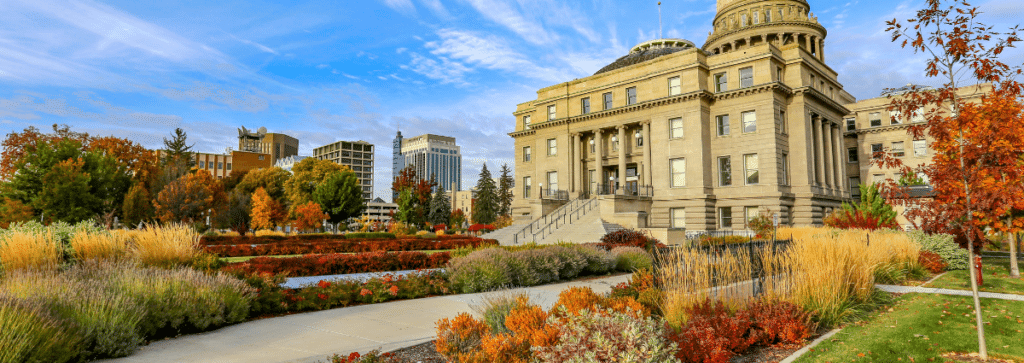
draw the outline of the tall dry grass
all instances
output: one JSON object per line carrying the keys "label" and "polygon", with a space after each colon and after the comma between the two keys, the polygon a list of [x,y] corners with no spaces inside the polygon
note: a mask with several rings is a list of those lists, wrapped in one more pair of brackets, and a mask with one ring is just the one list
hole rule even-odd
{"label": "tall dry grass", "polygon": [[58,268],[63,259],[63,248],[52,232],[34,233],[19,231],[12,231],[0,237],[0,266],[6,271],[28,269],[37,269],[54,270]]}
{"label": "tall dry grass", "polygon": [[289,235],[283,231],[263,230],[258,230],[252,234],[256,237],[273,236],[277,236],[284,237]]}
{"label": "tall dry grass", "polygon": [[131,237],[126,231],[120,230],[113,230],[108,232],[97,232],[85,231],[77,233],[71,236],[70,243],[75,256],[79,261],[96,260],[102,260],[117,261],[122,260],[128,257],[132,241]]}
{"label": "tall dry grass", "polygon": [[182,224],[170,224],[162,226],[147,226],[142,229],[130,231],[129,233],[134,241],[134,246],[132,253],[137,261],[147,265],[167,267],[185,265],[201,253],[200,236],[192,227]]}
{"label": "tall dry grass", "polygon": [[727,306],[737,307],[752,295],[752,286],[744,282],[751,279],[753,268],[750,252],[744,249],[731,250],[727,249],[720,253],[708,252],[708,250],[694,247],[681,247],[660,255],[661,266],[657,271],[659,280],[664,288],[664,298],[662,302],[662,309],[669,324],[678,329],[689,319],[686,313],[687,308],[697,305],[709,299],[725,302]]}
{"label": "tall dry grass", "polygon": [[[877,278],[881,276],[888,278],[904,276],[916,267],[919,248],[905,233],[895,232],[850,230],[846,231],[820,228],[781,228],[778,238],[794,240],[786,250],[763,249],[750,256],[746,250],[718,254],[699,249],[678,249],[660,259],[666,262],[658,272],[665,290],[664,310],[667,319],[674,325],[687,320],[684,311],[689,307],[706,299],[719,300],[731,305],[750,296],[741,294],[752,289],[747,287],[732,289],[723,287],[743,285],[758,263],[762,269],[761,290],[765,298],[792,302],[813,313],[824,326],[837,324],[858,311],[861,306],[871,303]],[[741,292],[730,296],[729,291]]]}

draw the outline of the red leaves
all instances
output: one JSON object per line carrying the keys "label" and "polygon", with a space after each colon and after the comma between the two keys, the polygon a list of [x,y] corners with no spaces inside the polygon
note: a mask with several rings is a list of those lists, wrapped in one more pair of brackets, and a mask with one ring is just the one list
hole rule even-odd
{"label": "red leaves", "polygon": [[679,350],[676,356],[685,362],[699,363],[708,362],[727,363],[732,356],[746,352],[753,345],[772,345],[780,343],[801,343],[813,333],[814,327],[810,320],[810,315],[792,303],[756,301],[733,313],[720,302],[707,301],[688,310],[690,319],[680,332],[670,334],[669,338],[678,344]]}
{"label": "red leaves", "polygon": [[442,239],[436,240],[414,239],[386,240],[296,240],[276,242],[255,245],[247,244],[206,246],[205,251],[226,257],[283,255],[302,254],[350,253],[355,252],[438,250],[456,249],[462,247],[475,247],[497,245],[495,241],[476,238],[466,238],[464,239]]}
{"label": "red leaves", "polygon": [[444,266],[450,258],[450,253],[446,252],[436,253],[430,255],[420,252],[400,252],[396,253],[372,252],[357,254],[343,254],[309,255],[300,257],[282,258],[258,257],[244,262],[230,264],[224,267],[225,271],[231,272],[285,274],[292,276],[312,276],[372,272],[380,272],[419,269],[436,268]]}
{"label": "red leaves", "polygon": [[945,271],[948,266],[939,255],[933,252],[921,250],[923,251],[920,251],[918,260],[921,265],[933,273],[940,273]]}

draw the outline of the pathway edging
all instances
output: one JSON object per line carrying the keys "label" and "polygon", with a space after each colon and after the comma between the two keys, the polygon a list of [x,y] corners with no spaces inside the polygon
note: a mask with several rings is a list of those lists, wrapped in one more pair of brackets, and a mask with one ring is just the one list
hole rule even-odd
{"label": "pathway edging", "polygon": [[816,346],[821,343],[833,336],[841,330],[841,328],[837,328],[816,339],[811,343],[804,347],[798,350],[785,359],[778,363],[791,363],[803,355],[807,353]]}
{"label": "pathway edging", "polygon": [[[879,285],[875,285],[880,290],[892,293],[922,293],[948,295],[961,296],[972,296],[971,290],[960,290],[936,288],[915,287],[892,285]],[[979,297],[1006,300],[1024,301],[1024,295],[986,292],[979,292]]]}

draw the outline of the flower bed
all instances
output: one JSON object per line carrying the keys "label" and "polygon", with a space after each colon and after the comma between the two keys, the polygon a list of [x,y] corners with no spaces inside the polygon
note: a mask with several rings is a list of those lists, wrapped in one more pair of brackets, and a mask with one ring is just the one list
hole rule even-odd
{"label": "flower bed", "polygon": [[374,252],[354,254],[328,254],[283,258],[259,257],[243,262],[229,264],[222,269],[227,272],[252,274],[256,273],[283,274],[290,276],[312,276],[372,272],[381,272],[433,268],[443,267],[448,261],[451,255],[447,252],[434,253],[429,255],[421,252],[379,252]]}
{"label": "flower bed", "polygon": [[[303,234],[287,236],[278,236],[274,235],[258,236],[249,235],[245,236],[203,236],[200,241],[201,244],[207,246],[230,245],[254,245],[276,243],[312,243],[316,242],[359,241],[376,241],[402,239],[410,239],[414,237],[410,236],[402,236],[401,238],[392,233],[377,232],[369,233],[327,234]],[[475,237],[465,235],[439,235],[432,239],[441,240],[454,240],[471,239]]]}
{"label": "flower bed", "polygon": [[285,241],[251,245],[214,245],[205,247],[206,252],[213,253],[223,257],[258,256],[304,254],[350,253],[355,252],[438,250],[456,249],[463,247],[480,247],[497,245],[496,240],[487,240],[476,238],[459,238],[457,239],[439,239],[435,240],[419,239],[352,240],[330,241]]}

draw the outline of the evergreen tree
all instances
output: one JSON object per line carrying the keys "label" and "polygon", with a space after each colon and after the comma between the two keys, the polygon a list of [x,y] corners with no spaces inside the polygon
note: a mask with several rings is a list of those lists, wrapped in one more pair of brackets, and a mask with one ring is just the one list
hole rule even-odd
{"label": "evergreen tree", "polygon": [[501,171],[501,175],[499,179],[498,194],[499,203],[498,216],[511,216],[511,205],[513,201],[513,190],[512,190],[514,181],[510,170],[506,164],[503,164]]}
{"label": "evergreen tree", "polygon": [[480,178],[477,185],[477,194],[473,206],[473,222],[479,224],[490,224],[496,221],[499,204],[496,186],[485,164],[484,164],[480,173]]}
{"label": "evergreen tree", "polygon": [[164,165],[171,163],[181,163],[185,165],[187,170],[195,166],[195,162],[192,157],[193,153],[191,150],[194,145],[187,145],[187,134],[180,128],[175,128],[173,136],[171,140],[164,138],[163,141],[165,148],[165,154],[162,161]]}
{"label": "evergreen tree", "polygon": [[444,186],[439,186],[435,193],[430,205],[430,220],[433,225],[446,224],[448,223],[451,213],[451,204],[449,199],[445,192]]}

